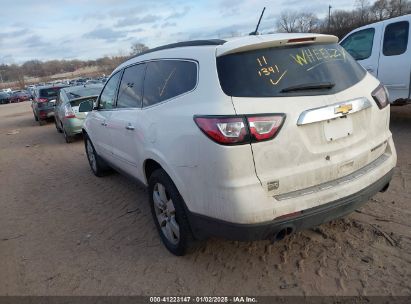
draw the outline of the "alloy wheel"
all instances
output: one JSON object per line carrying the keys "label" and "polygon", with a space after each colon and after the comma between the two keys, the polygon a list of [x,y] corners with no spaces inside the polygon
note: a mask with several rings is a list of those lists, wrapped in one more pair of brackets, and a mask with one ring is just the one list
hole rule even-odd
{"label": "alloy wheel", "polygon": [[156,183],[153,190],[153,200],[155,213],[160,227],[164,235],[170,243],[175,245],[179,243],[180,237],[180,229],[176,219],[176,213],[175,208],[173,202],[166,189],[164,185],[160,183]]}

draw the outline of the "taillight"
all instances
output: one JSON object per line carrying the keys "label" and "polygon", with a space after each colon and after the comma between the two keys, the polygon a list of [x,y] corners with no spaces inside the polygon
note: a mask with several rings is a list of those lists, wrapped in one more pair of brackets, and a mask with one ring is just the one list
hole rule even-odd
{"label": "taillight", "polygon": [[385,87],[381,84],[380,84],[371,94],[373,98],[376,102],[379,108],[382,109],[386,107],[389,104],[388,93]]}
{"label": "taillight", "polygon": [[284,120],[285,114],[277,114],[276,115],[258,116],[251,116],[247,117],[252,139],[254,141],[263,141],[271,139],[275,137],[282,125]]}
{"label": "taillight", "polygon": [[274,138],[283,124],[285,118],[285,114],[266,114],[264,115],[229,116],[195,116],[194,119],[199,128],[211,139],[220,144],[227,145],[247,144],[248,143],[269,140]]}
{"label": "taillight", "polygon": [[67,118],[74,118],[76,117],[75,114],[72,109],[70,104],[68,104],[64,106],[64,117]]}
{"label": "taillight", "polygon": [[246,127],[245,119],[242,117],[194,117],[194,119],[199,128],[210,138],[216,142],[221,144],[230,145],[241,144],[249,141],[248,131]]}

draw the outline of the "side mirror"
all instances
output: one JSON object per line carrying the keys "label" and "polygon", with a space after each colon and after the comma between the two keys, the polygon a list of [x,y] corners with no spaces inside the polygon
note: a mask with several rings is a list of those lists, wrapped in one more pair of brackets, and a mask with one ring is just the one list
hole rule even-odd
{"label": "side mirror", "polygon": [[88,101],[84,101],[79,104],[79,112],[89,112],[93,110],[93,104],[92,100],[86,100]]}

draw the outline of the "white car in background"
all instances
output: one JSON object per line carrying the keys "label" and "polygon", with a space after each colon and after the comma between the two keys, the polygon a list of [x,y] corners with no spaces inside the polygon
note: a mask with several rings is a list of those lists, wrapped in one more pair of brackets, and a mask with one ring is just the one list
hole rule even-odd
{"label": "white car in background", "polygon": [[411,39],[410,34],[411,14],[403,16],[394,18],[375,23],[358,28],[348,34],[340,43],[365,69],[382,82],[389,92],[389,99],[391,103],[398,104],[411,103]]}
{"label": "white car in background", "polygon": [[105,85],[94,109],[87,103],[80,104],[79,112],[89,112],[83,127],[86,151],[90,166],[95,175],[102,176],[107,168],[111,167],[147,185],[152,213],[163,243],[173,254],[182,255],[195,240],[215,236],[234,240],[281,239],[292,232],[311,227],[348,214],[365,202],[376,193],[387,189],[396,163],[396,154],[389,126],[390,110],[385,90],[378,80],[368,73],[338,44],[335,36],[312,34],[276,34],[272,35],[240,37],[229,41],[213,40],[183,42],[154,49],[130,59],[116,68]]}

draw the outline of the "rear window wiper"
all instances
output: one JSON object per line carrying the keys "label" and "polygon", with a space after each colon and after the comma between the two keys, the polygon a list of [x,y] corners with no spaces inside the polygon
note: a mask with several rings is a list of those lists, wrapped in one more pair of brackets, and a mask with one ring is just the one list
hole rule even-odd
{"label": "rear window wiper", "polygon": [[291,92],[296,91],[312,90],[325,89],[330,89],[334,87],[335,85],[334,83],[328,82],[321,82],[317,83],[311,83],[303,84],[287,87],[281,90],[280,92],[283,93]]}

